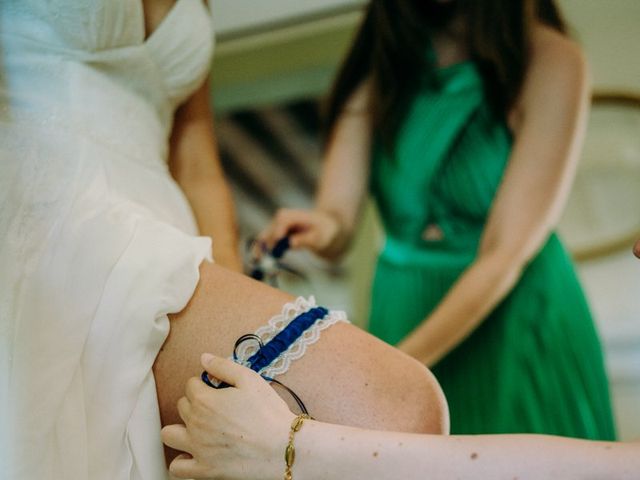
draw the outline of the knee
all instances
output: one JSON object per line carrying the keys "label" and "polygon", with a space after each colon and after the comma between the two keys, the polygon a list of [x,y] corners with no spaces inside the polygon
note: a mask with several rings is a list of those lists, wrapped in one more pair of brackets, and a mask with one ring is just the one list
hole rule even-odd
{"label": "knee", "polygon": [[375,361],[375,386],[369,397],[379,412],[376,419],[381,423],[375,427],[387,430],[417,433],[442,434],[449,434],[449,412],[445,396],[438,382],[429,369],[414,359],[397,350],[385,345],[389,349],[384,356],[384,362]]}
{"label": "knee", "polygon": [[406,392],[405,397],[401,399],[402,404],[401,409],[403,416],[400,420],[406,425],[405,431],[434,434],[449,434],[449,414],[447,402],[443,392],[435,377],[428,368],[411,358],[406,358],[406,368],[399,380],[404,384],[401,388]]}
{"label": "knee", "polygon": [[310,353],[299,359],[282,381],[302,395],[315,418],[328,422],[378,430],[439,434],[447,434],[449,429],[448,407],[442,391],[436,379],[426,367],[404,353],[350,325],[337,325],[323,333],[323,341],[316,344]]}

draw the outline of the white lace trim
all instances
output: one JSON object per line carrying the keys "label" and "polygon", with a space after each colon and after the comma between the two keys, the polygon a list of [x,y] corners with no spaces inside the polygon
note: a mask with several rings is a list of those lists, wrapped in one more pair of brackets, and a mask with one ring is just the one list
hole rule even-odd
{"label": "white lace trim", "polygon": [[[317,342],[322,331],[339,322],[349,323],[345,312],[330,310],[324,318],[318,320],[308,329],[284,352],[271,364],[260,371],[261,375],[273,378],[286,372],[293,361],[302,357],[305,353],[308,346]],[[316,306],[315,298],[311,295],[308,300],[300,296],[292,303],[285,304],[282,309],[282,313],[271,318],[267,324],[256,330],[255,334],[266,344],[287,326],[293,319]],[[258,346],[255,342],[246,341],[239,346],[236,352],[239,362],[246,365],[246,360],[258,351]]]}

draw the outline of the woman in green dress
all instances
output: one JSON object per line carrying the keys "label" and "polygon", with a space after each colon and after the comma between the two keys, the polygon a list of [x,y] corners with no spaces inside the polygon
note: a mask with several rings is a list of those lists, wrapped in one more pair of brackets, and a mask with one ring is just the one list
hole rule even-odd
{"label": "woman in green dress", "polygon": [[329,143],[314,210],[280,210],[262,237],[268,245],[288,234],[293,248],[307,248],[329,259],[340,255],[348,246],[368,185],[376,201],[387,238],[378,260],[373,288],[370,324],[371,332],[433,368],[449,402],[452,433],[493,433],[530,432],[608,440],[615,438],[607,383],[599,339],[569,256],[554,231],[569,190],[580,151],[588,102],[588,83],[585,63],[579,47],[566,37],[562,20],[552,0],[372,0],[362,26],[337,79],[329,106]]}

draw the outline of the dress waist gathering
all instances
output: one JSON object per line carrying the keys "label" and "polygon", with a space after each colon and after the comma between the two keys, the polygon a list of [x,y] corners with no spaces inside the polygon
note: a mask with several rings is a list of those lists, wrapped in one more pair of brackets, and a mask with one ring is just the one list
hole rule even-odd
{"label": "dress waist gathering", "polygon": [[468,232],[459,235],[452,241],[427,241],[419,239],[416,243],[387,234],[379,259],[398,266],[406,266],[436,268],[459,268],[468,266],[475,258],[479,242],[480,233]]}

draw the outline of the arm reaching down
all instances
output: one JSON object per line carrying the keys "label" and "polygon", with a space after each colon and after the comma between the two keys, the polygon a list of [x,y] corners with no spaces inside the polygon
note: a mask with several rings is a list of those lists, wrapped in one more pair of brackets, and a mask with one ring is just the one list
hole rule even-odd
{"label": "arm reaching down", "polygon": [[[434,480],[455,478],[472,480],[501,479],[532,479],[561,478],[565,480],[614,478],[622,480],[635,478],[640,470],[640,444],[586,441],[539,435],[509,435],[453,436],[410,434],[367,430],[307,420],[294,438],[296,453],[293,469],[294,478],[326,480],[361,480],[377,479]],[[203,365],[211,375],[235,387],[215,391],[197,379],[190,383],[185,396],[178,403],[180,414],[186,425],[169,425],[162,430],[163,441],[169,446],[187,453],[176,458],[171,464],[170,471],[179,478],[214,479],[274,480],[284,478],[284,454],[293,415],[284,403],[262,378],[250,370],[225,359],[204,354]]]}
{"label": "arm reaching down", "polygon": [[260,235],[261,240],[271,247],[280,239],[288,235],[292,248],[305,248],[324,258],[334,259],[343,254],[348,247],[357,223],[359,213],[366,194],[369,171],[369,159],[371,136],[371,124],[368,105],[369,89],[366,80],[351,96],[344,108],[330,137],[314,208],[309,210],[282,209],[278,211],[271,223]]}

